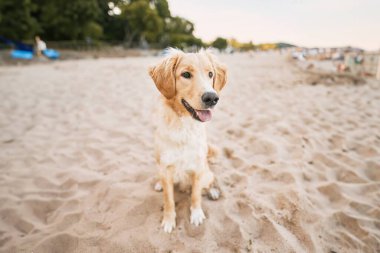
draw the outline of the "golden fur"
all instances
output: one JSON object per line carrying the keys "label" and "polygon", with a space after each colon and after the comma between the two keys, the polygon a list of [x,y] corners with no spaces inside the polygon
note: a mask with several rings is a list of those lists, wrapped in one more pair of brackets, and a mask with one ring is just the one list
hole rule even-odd
{"label": "golden fur", "polygon": [[[157,119],[155,137],[155,156],[159,171],[160,180],[156,186],[157,191],[163,189],[164,201],[164,212],[162,224],[164,231],[170,233],[175,226],[174,184],[178,184],[181,190],[191,186],[192,191],[191,196],[191,223],[198,226],[206,219],[201,206],[201,197],[202,189],[208,189],[210,197],[216,200],[219,196],[219,190],[211,186],[215,184],[214,176],[209,167],[207,158],[215,155],[215,150],[210,148],[207,143],[205,127],[205,123],[195,120],[181,101],[185,99],[195,110],[203,110],[204,106],[201,97],[206,92],[220,93],[227,81],[226,68],[217,61],[214,55],[206,51],[202,51],[198,53],[185,53],[179,50],[171,49],[167,57],[154,67],[150,68],[149,72],[157,88],[162,95],[156,111]],[[191,78],[185,78],[181,75],[185,72],[191,73]]]}

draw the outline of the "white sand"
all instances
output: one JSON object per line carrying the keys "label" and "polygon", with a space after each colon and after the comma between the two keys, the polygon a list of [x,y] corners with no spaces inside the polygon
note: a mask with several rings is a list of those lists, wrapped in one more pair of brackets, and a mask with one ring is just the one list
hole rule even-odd
{"label": "white sand", "polygon": [[153,155],[153,131],[151,110],[157,91],[147,72],[148,65],[157,59],[141,58],[85,60],[19,67],[2,67],[0,73],[0,252],[65,252],[340,252],[380,252],[380,84],[372,81],[364,85],[310,85],[305,83],[305,75],[279,55],[267,54],[252,57],[245,55],[222,56],[222,60],[229,66],[230,79],[209,125],[209,139],[219,150],[219,157],[212,167],[219,180],[224,197],[215,203],[204,198],[203,205],[208,220],[201,226],[195,227],[189,223],[189,196],[176,192],[177,227],[170,236],[160,229],[162,195],[152,190],[156,171]]}

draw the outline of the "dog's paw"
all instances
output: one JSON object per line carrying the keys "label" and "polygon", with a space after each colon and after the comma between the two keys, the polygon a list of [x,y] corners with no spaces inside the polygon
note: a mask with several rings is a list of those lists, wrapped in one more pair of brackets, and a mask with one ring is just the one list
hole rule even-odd
{"label": "dog's paw", "polygon": [[163,188],[161,184],[162,183],[158,181],[155,185],[154,188],[155,191],[160,192],[164,189]]}
{"label": "dog's paw", "polygon": [[204,213],[202,209],[200,208],[194,208],[196,209],[191,209],[191,214],[190,221],[192,225],[198,226],[204,222],[202,221],[206,218]]}
{"label": "dog's paw", "polygon": [[216,200],[219,199],[220,195],[220,190],[217,188],[211,187],[208,191],[208,198],[212,200]]}
{"label": "dog's paw", "polygon": [[164,232],[169,233],[171,233],[175,227],[176,226],[175,217],[174,219],[172,218],[166,218],[166,219],[164,218],[162,222],[161,227],[163,228]]}

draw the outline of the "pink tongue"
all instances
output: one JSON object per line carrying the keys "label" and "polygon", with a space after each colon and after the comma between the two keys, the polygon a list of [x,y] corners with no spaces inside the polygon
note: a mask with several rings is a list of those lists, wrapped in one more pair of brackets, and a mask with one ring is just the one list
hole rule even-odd
{"label": "pink tongue", "polygon": [[202,122],[205,122],[211,120],[212,116],[211,111],[209,110],[195,110],[197,114],[197,115]]}

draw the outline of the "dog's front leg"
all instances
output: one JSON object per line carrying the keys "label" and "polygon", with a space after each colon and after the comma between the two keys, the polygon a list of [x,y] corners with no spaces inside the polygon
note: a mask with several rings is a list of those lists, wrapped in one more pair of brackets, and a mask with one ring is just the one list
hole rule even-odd
{"label": "dog's front leg", "polygon": [[192,176],[192,184],[191,205],[191,213],[190,222],[195,225],[197,226],[201,224],[205,218],[205,216],[201,206],[202,191],[201,176],[200,174],[194,173]]}
{"label": "dog's front leg", "polygon": [[176,218],[175,207],[174,197],[173,174],[169,171],[163,176],[161,176],[161,183],[163,188],[164,204],[164,210],[163,217],[162,226],[165,232],[170,233],[172,232],[176,225],[175,218]]}

